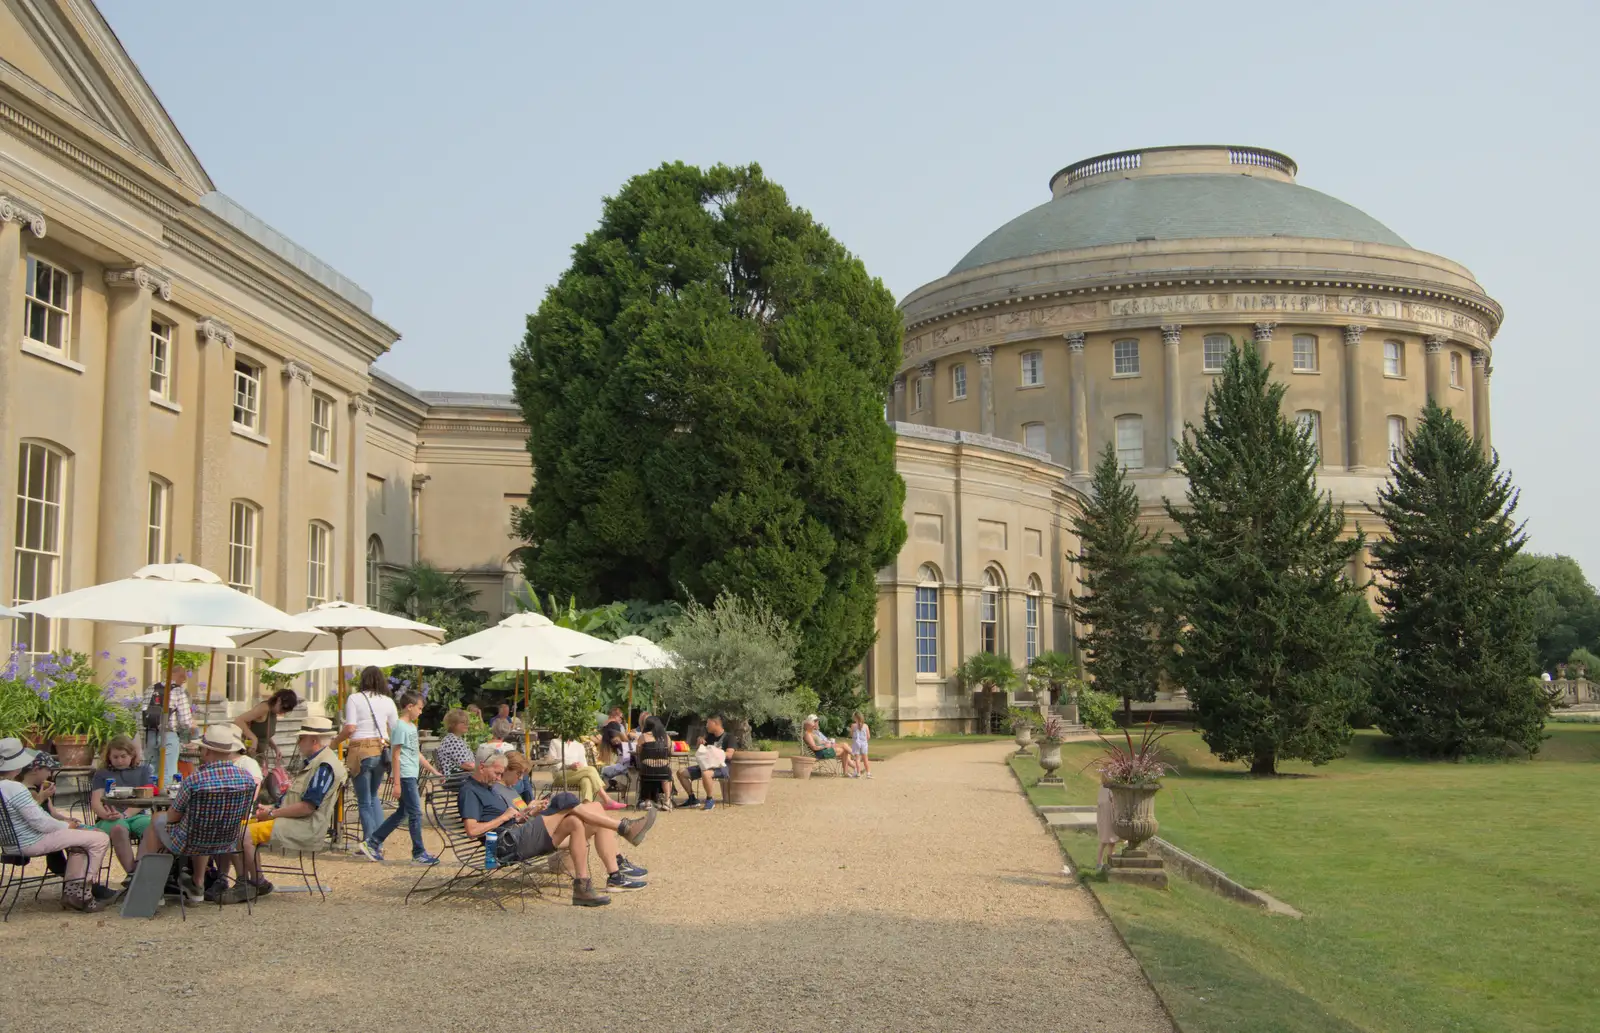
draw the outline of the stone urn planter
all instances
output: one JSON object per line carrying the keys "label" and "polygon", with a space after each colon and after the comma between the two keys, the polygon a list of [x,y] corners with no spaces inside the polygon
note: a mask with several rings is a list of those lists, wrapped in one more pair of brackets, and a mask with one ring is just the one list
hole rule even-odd
{"label": "stone urn planter", "polygon": [[1033,728],[1031,723],[1020,722],[1013,727],[1015,741],[1018,747],[1017,755],[1026,754],[1033,743]]}
{"label": "stone urn planter", "polygon": [[56,735],[53,740],[55,755],[60,764],[65,767],[86,767],[91,765],[93,752],[89,737],[85,735]]}
{"label": "stone urn planter", "polygon": [[730,774],[728,786],[728,801],[735,805],[759,805],[764,803],[779,754],[775,751],[737,750],[729,760]]}
{"label": "stone urn planter", "polygon": [[1140,848],[1143,843],[1156,835],[1159,830],[1159,824],[1154,815],[1154,798],[1161,785],[1127,786],[1107,783],[1113,797],[1113,827],[1119,838],[1127,841],[1127,852],[1133,854],[1141,853]]}
{"label": "stone urn planter", "polygon": [[797,755],[790,758],[792,766],[792,777],[798,780],[809,779],[814,771],[816,761],[814,757]]}
{"label": "stone urn planter", "polygon": [[1055,773],[1062,765],[1061,748],[1062,744],[1058,741],[1042,741],[1038,744],[1038,761],[1045,774],[1037,781],[1037,785],[1061,785],[1064,781]]}

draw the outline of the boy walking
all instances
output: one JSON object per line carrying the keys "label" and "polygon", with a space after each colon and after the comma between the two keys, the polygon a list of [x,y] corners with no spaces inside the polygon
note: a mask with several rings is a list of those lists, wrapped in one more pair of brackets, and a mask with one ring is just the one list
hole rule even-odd
{"label": "boy walking", "polygon": [[412,858],[414,864],[431,865],[438,863],[438,858],[425,850],[422,834],[423,820],[418,782],[423,765],[436,776],[440,773],[420,752],[417,722],[423,707],[422,695],[409,690],[398,700],[400,715],[391,732],[393,783],[398,807],[359,848],[372,861],[383,861],[382,845],[403,820],[407,821],[412,843]]}

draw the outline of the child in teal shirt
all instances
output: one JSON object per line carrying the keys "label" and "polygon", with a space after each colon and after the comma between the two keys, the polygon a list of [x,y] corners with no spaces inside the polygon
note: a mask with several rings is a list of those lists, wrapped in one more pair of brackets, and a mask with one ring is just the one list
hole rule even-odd
{"label": "child in teal shirt", "polygon": [[392,767],[397,809],[359,848],[372,861],[383,861],[382,845],[403,820],[407,821],[412,842],[413,864],[435,865],[440,860],[425,849],[422,834],[422,813],[418,782],[422,766],[436,777],[440,772],[420,753],[417,723],[423,707],[422,697],[414,691],[407,691],[398,700],[400,715],[391,731]]}

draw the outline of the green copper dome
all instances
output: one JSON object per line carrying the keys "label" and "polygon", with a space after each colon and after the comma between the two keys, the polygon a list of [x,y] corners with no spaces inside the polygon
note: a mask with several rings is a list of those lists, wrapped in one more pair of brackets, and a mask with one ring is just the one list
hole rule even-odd
{"label": "green copper dome", "polygon": [[[1293,182],[1294,164],[1276,153],[1239,148],[1164,148],[1089,159],[1060,172],[1052,184],[1057,197],[998,228],[969,252],[950,272],[957,273],[1005,260],[1048,253],[1140,241],[1239,237],[1262,238],[1277,236],[1331,239],[1410,247],[1402,238],[1356,207]],[[1249,165],[1249,174],[1225,165],[1230,153],[1235,165]],[[1219,152],[1214,173],[1207,166],[1213,150]],[[1259,155],[1270,155],[1273,164],[1263,171],[1256,166],[1268,161]]]}

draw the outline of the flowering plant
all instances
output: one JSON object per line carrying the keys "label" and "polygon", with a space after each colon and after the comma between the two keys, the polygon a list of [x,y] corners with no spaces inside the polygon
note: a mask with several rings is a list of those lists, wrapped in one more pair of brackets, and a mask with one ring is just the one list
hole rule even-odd
{"label": "flowering plant", "polygon": [[[118,658],[121,666],[104,686],[98,683],[89,656],[75,651],[60,651],[37,658],[28,674],[21,677],[21,656],[15,653],[5,671],[13,671],[13,679],[39,702],[29,729],[40,738],[80,735],[88,737],[92,745],[98,746],[116,734],[133,734],[138,728],[137,714],[140,705],[137,698],[118,699],[136,685],[136,680],[127,673],[125,658]],[[20,696],[7,693],[20,713],[26,706],[26,701]],[[102,659],[111,659],[108,652],[101,654]]]}
{"label": "flowering plant", "polygon": [[1128,730],[1124,729],[1125,745],[1103,736],[1099,737],[1107,748],[1101,758],[1090,763],[1097,764],[1104,784],[1112,786],[1145,787],[1159,787],[1163,775],[1176,772],[1171,753],[1160,743],[1170,732],[1155,732],[1153,724],[1146,722],[1140,739],[1135,743]]}
{"label": "flowering plant", "polygon": [[38,691],[27,683],[22,646],[15,646],[0,670],[0,736],[38,741],[42,738],[40,726],[44,702]]}

